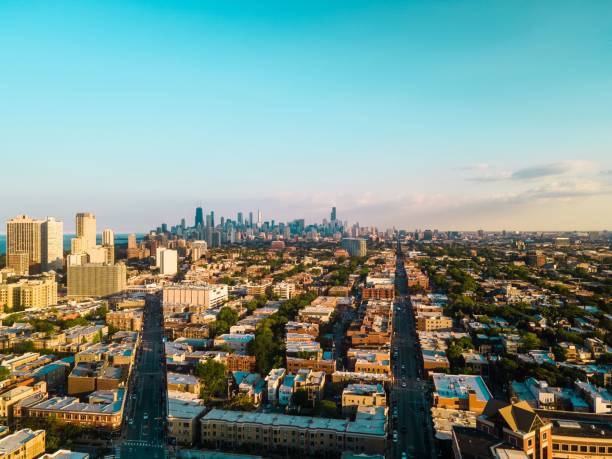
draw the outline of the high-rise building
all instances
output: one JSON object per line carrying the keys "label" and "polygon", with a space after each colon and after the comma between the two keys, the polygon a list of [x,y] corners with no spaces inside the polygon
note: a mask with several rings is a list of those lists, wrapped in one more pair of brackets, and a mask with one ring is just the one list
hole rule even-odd
{"label": "high-rise building", "polygon": [[41,254],[42,270],[45,271],[62,269],[63,264],[63,222],[56,220],[49,216],[41,225]]}
{"label": "high-rise building", "polygon": [[348,252],[350,256],[355,257],[362,257],[366,256],[367,251],[366,240],[359,238],[343,238],[341,244],[344,249]]}
{"label": "high-rise building", "polygon": [[178,269],[178,254],[176,250],[167,249],[160,251],[160,275],[173,275],[177,273]]}
{"label": "high-rise building", "polygon": [[71,251],[70,249],[71,254],[77,254],[84,253],[86,249],[86,241],[84,237],[76,237],[71,239]]}
{"label": "high-rise building", "polygon": [[214,211],[211,211],[210,214],[210,226],[215,227],[215,216]]}
{"label": "high-rise building", "polygon": [[263,222],[263,218],[261,210],[258,210],[257,213],[257,226],[260,228]]}
{"label": "high-rise building", "polygon": [[86,212],[82,213],[78,213],[76,216],[76,236],[84,238],[84,250],[96,246],[96,219],[94,214]]}
{"label": "high-rise building", "polygon": [[108,264],[97,264],[88,263],[81,265],[72,265],[68,266],[67,274],[68,278],[68,296],[73,297],[91,297],[106,296],[123,291],[126,287],[126,265],[119,263],[114,265]]}
{"label": "high-rise building", "polygon": [[114,246],[115,244],[115,238],[114,231],[108,228],[103,230],[102,245],[107,246]]}
{"label": "high-rise building", "polygon": [[243,224],[243,214],[242,212],[238,212],[237,215],[237,222],[241,227]]}
{"label": "high-rise building", "polygon": [[331,221],[332,223],[336,221],[337,217],[336,212],[336,207],[332,207],[331,214]]}
{"label": "high-rise building", "polygon": [[203,211],[202,207],[198,207],[196,208],[195,219],[195,227],[202,226],[203,226],[204,222],[203,215]]}
{"label": "high-rise building", "polygon": [[130,259],[135,259],[139,258],[139,251],[138,247],[136,234],[132,233],[128,235],[127,254],[127,258]]}
{"label": "high-rise building", "polygon": [[253,212],[249,212],[249,226],[252,227],[253,227]]}
{"label": "high-rise building", "polygon": [[[42,221],[32,219],[25,215],[20,215],[15,218],[7,222],[7,238],[6,243],[7,263],[7,267],[17,270],[16,268],[23,269],[23,253],[27,253],[29,272],[39,272],[41,268],[41,263],[42,259],[41,252],[41,229]],[[16,263],[15,267],[8,263]],[[19,274],[28,274],[22,272]]]}

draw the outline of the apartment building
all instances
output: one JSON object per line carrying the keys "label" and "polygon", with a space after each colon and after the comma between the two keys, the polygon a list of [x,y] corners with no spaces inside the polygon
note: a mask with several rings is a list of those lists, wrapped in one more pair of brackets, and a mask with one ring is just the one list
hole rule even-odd
{"label": "apartment building", "polygon": [[167,398],[168,402],[167,427],[168,437],[175,440],[176,444],[182,446],[191,446],[199,442],[200,427],[199,420],[205,411],[204,401],[198,398],[193,394],[169,390]]}
{"label": "apartment building", "polygon": [[30,429],[23,429],[6,436],[0,439],[0,459],[34,459],[44,454],[45,450],[46,433],[45,430],[38,430],[34,431]]}
{"label": "apartment building", "polygon": [[0,283],[0,304],[9,309],[18,308],[43,308],[57,304],[58,292],[58,285],[53,274],[45,274],[35,277],[18,279],[16,282]]}
{"label": "apartment building", "polygon": [[355,421],[257,412],[245,412],[214,409],[209,412],[201,419],[202,441],[205,446],[217,448],[252,448],[264,451],[277,452],[298,457],[339,454],[345,451],[368,454],[383,454],[386,450],[386,428],[387,422],[384,408],[373,411],[358,411]]}
{"label": "apartment building", "polygon": [[342,391],[342,410],[345,415],[349,415],[355,412],[359,406],[376,407],[378,406],[383,407],[387,406],[386,392],[381,384],[350,384]]}
{"label": "apartment building", "polygon": [[57,419],[67,423],[89,428],[98,428],[116,430],[121,427],[124,407],[124,389],[119,389],[115,391],[94,392],[89,397],[88,402],[81,402],[75,397],[54,397],[24,409],[23,416],[28,417]]}
{"label": "apartment building", "polygon": [[116,264],[92,263],[87,263],[82,265],[72,265],[68,266],[67,274],[68,278],[68,296],[79,298],[109,296],[126,290],[126,277],[127,273],[125,264],[121,263]]}
{"label": "apartment building", "polygon": [[106,321],[107,325],[111,326],[118,330],[133,331],[141,331],[143,320],[143,310],[118,310],[116,311],[109,311],[106,315]]}
{"label": "apartment building", "polygon": [[191,375],[169,372],[167,374],[167,388],[169,391],[180,392],[187,392],[196,395],[200,394],[201,385],[199,379],[195,376]]}
{"label": "apartment building", "polygon": [[422,331],[451,330],[453,325],[452,320],[450,317],[443,316],[436,313],[421,313],[416,317],[417,321],[417,331]]}

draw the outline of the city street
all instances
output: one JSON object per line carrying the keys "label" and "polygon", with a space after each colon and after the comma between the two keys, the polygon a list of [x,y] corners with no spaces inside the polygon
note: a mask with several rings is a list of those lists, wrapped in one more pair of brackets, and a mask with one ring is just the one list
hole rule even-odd
{"label": "city street", "polygon": [[124,418],[124,424],[122,434],[122,443],[120,447],[120,458],[137,458],[162,459],[166,457],[165,433],[166,405],[165,380],[166,376],[164,358],[162,316],[160,300],[156,297],[149,297],[146,303],[142,339],[129,391],[129,397]]}
{"label": "city street", "polygon": [[391,395],[392,403],[393,430],[397,432],[397,441],[393,441],[395,457],[420,458],[432,458],[436,456],[432,425],[430,418],[430,403],[427,383],[422,379],[420,363],[418,359],[419,353],[415,328],[406,281],[406,272],[404,266],[404,257],[398,242],[397,249],[396,282],[397,288],[397,296],[395,304],[393,351],[398,356],[394,358],[394,381]]}

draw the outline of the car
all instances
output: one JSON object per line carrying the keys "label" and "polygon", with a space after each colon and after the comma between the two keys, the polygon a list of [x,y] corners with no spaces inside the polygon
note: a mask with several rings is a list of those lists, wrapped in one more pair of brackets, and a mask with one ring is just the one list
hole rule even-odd
{"label": "car", "polygon": [[402,387],[405,388],[407,387],[406,382],[402,382]]}
{"label": "car", "polygon": [[401,457],[403,459],[407,459],[407,454],[406,452],[402,452]]}
{"label": "car", "polygon": [[147,420],[149,416],[147,412],[146,411],[143,415],[143,419],[146,420]]}

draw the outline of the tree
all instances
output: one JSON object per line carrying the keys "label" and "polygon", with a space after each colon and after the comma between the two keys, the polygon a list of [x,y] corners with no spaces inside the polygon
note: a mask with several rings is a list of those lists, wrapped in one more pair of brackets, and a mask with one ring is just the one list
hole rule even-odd
{"label": "tree", "polygon": [[327,418],[336,418],[338,415],[338,409],[337,405],[333,401],[327,400],[321,400],[317,402],[316,401],[314,413],[317,416]]}
{"label": "tree", "polygon": [[196,370],[197,375],[201,379],[203,384],[201,389],[200,396],[203,400],[207,401],[213,396],[220,396],[224,394],[226,386],[226,368],[223,364],[212,359],[208,359],[205,363],[197,365]]}
{"label": "tree", "polygon": [[307,391],[303,389],[299,389],[294,392],[292,399],[292,403],[297,406],[303,409],[312,407],[312,404],[309,399]]}
{"label": "tree", "polygon": [[540,347],[540,340],[536,334],[529,332],[527,332],[522,336],[521,341],[522,346],[525,350],[529,350],[536,349]]}
{"label": "tree", "polygon": [[224,408],[227,409],[237,411],[254,411],[256,408],[253,402],[250,397],[245,394],[238,394],[224,404]]}
{"label": "tree", "polygon": [[2,381],[6,379],[10,376],[10,372],[11,373],[9,369],[3,366],[0,366],[0,381]]}

